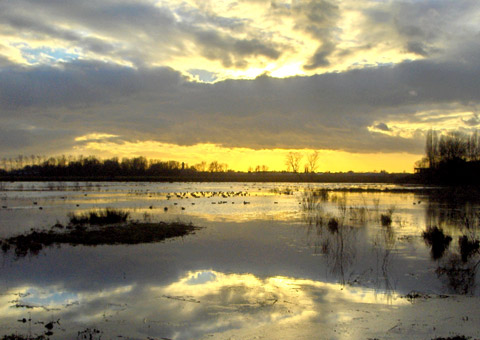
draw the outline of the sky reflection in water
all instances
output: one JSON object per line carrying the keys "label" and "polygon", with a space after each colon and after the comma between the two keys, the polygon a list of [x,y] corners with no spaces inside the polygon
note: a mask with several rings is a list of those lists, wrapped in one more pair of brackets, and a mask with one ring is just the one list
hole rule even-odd
{"label": "sky reflection in water", "polygon": [[[413,290],[431,294],[457,293],[478,295],[476,256],[464,263],[459,260],[458,236],[467,233],[478,235],[477,228],[465,228],[465,220],[476,227],[478,207],[475,203],[446,203],[413,193],[331,193],[329,199],[308,210],[301,203],[304,190],[316,189],[313,185],[212,183],[188,184],[103,183],[96,186],[69,184],[41,190],[29,183],[20,188],[10,183],[6,191],[0,192],[3,208],[0,212],[0,236],[10,236],[35,227],[49,227],[57,221],[66,223],[66,213],[86,211],[93,208],[114,207],[128,209],[136,219],[191,221],[205,228],[192,235],[158,244],[127,246],[45,248],[38,257],[16,258],[10,253],[3,256],[1,269],[0,324],[5,333],[43,334],[45,323],[60,319],[53,330],[55,340],[77,335],[77,331],[99,329],[106,338],[122,335],[131,338],[163,337],[172,339],[225,338],[240,334],[247,339],[251,334],[285,337],[316,331],[338,339],[349,338],[347,330],[341,337],[339,324],[368,319],[357,311],[369,314],[384,308],[391,312],[410,304],[402,296]],[[432,260],[429,249],[422,237],[422,232],[432,225],[440,227],[454,239],[442,259]],[[208,197],[181,199],[175,194],[202,192]],[[384,226],[378,218],[393,209],[391,225]],[[335,228],[327,222],[334,216],[340,225]],[[229,192],[242,192],[246,195],[221,196]],[[352,313],[352,306],[363,306]],[[465,277],[458,277],[459,269]]]}
{"label": "sky reflection in water", "polygon": [[[2,296],[2,322],[9,320],[18,325],[11,330],[25,331],[25,325],[17,320],[24,318],[31,318],[30,327],[32,334],[41,334],[44,327],[39,321],[46,323],[60,319],[53,331],[57,338],[76,336],[72,329],[84,329],[92,325],[111,335],[122,335],[129,338],[143,338],[154,335],[168,338],[195,339],[212,336],[241,329],[276,328],[282,329],[306,323],[326,326],[332,321],[333,311],[341,318],[348,318],[348,312],[341,312],[339,308],[344,302],[362,304],[374,304],[383,305],[386,301],[373,290],[360,288],[346,287],[336,284],[277,276],[261,279],[251,274],[229,274],[207,270],[186,273],[177,281],[164,285],[154,285],[137,283],[91,292],[77,292],[61,291],[61,287],[21,287],[5,292]],[[408,301],[393,294],[388,301],[389,308],[402,305],[409,305]],[[14,308],[15,303],[29,308]]]}

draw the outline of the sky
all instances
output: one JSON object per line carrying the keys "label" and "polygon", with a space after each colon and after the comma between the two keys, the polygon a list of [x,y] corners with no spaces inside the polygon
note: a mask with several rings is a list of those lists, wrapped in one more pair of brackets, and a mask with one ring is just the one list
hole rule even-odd
{"label": "sky", "polygon": [[477,110],[480,102],[480,2],[476,0],[364,0],[271,0],[210,1],[206,0],[118,0],[1,0],[0,5],[0,159],[21,155],[95,155],[102,158],[143,156],[163,160],[175,160],[189,164],[217,160],[238,171],[265,164],[271,170],[286,170],[285,158],[289,151],[304,154],[303,162],[315,150],[319,152],[318,171],[413,171],[414,163],[424,155],[425,133],[431,129],[442,131],[455,130],[470,132],[478,128],[480,121]]}

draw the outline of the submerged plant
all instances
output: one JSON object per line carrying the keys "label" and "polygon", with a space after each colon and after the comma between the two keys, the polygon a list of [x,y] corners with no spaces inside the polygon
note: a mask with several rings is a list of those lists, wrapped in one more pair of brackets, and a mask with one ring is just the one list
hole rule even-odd
{"label": "submerged plant", "polygon": [[392,217],[395,210],[395,205],[394,207],[393,205],[389,207],[385,213],[380,215],[380,221],[382,225],[382,226],[387,227],[391,226],[393,220]]}
{"label": "submerged plant", "polygon": [[361,225],[363,225],[367,222],[369,213],[368,209],[364,206],[358,206],[354,207],[350,207],[349,209],[349,213],[350,219]]}
{"label": "submerged plant", "polygon": [[380,218],[382,226],[387,227],[385,226],[390,226],[392,222],[392,219],[390,215],[386,214],[381,214]]}
{"label": "submerged plant", "polygon": [[324,188],[313,188],[309,187],[303,192],[300,203],[302,204],[303,210],[307,211],[310,210],[314,210],[319,207],[320,202],[327,202],[329,198],[329,190]]}
{"label": "submerged plant", "polygon": [[439,266],[436,271],[437,276],[446,278],[448,286],[451,290],[458,294],[470,294],[473,292],[475,285],[475,280],[477,269],[478,264],[469,264],[465,265],[461,259],[457,254],[452,254],[443,266]]}
{"label": "submerged plant", "polygon": [[339,223],[337,218],[332,217],[328,222],[328,228],[331,233],[335,233],[338,232]]}
{"label": "submerged plant", "polygon": [[281,188],[274,187],[271,191],[272,192],[276,194],[291,195],[293,195],[294,191],[294,189],[289,187]]}
{"label": "submerged plant", "polygon": [[465,235],[464,235],[459,238],[459,245],[462,262],[467,262],[470,257],[474,254],[479,251],[480,245],[480,241],[478,240],[469,240],[469,238]]}
{"label": "submerged plant", "polygon": [[448,248],[452,239],[452,237],[444,234],[443,230],[435,226],[431,227],[429,226],[422,234],[423,237],[426,243],[431,246],[431,255],[434,260],[440,259]]}

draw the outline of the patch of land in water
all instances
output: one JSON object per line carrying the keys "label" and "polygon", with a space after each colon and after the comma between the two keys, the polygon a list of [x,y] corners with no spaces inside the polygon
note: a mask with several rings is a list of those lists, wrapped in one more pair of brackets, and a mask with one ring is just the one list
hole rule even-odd
{"label": "patch of land in water", "polygon": [[27,253],[36,254],[46,246],[66,244],[73,245],[81,245],[94,246],[99,245],[134,244],[160,242],[170,238],[184,236],[193,233],[200,228],[189,223],[173,222],[169,223],[165,222],[126,222],[118,225],[69,225],[65,227],[59,224],[55,225],[48,230],[33,230],[28,233],[8,238],[0,241],[2,250],[7,253],[12,247],[16,255],[20,257],[29,254]]}

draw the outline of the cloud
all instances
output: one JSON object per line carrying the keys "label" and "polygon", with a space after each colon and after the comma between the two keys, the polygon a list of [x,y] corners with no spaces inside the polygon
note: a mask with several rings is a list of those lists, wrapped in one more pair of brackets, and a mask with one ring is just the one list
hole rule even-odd
{"label": "cloud", "polygon": [[429,52],[428,54],[427,49],[425,45],[419,42],[412,41],[408,41],[410,42],[407,42],[407,51],[410,52],[417,54],[421,56],[428,56]]}
{"label": "cloud", "polygon": [[462,41],[467,37],[474,35],[478,30],[477,25],[473,23],[480,10],[477,2],[473,0],[467,0],[455,3],[447,0],[425,0],[412,2],[395,1],[389,2],[380,2],[359,10],[363,13],[365,20],[361,27],[363,39],[371,43],[383,44],[382,49],[386,50],[402,46],[404,51],[423,57],[434,55],[439,57],[450,52],[455,41]]}
{"label": "cloud", "polygon": [[[235,67],[244,68],[250,63],[249,58],[264,57],[268,59],[277,59],[282,53],[282,44],[271,42],[269,37],[258,30],[244,30],[244,19],[223,17],[214,13],[204,13],[197,9],[154,4],[148,1],[130,2],[91,1],[81,2],[70,1],[64,2],[46,0],[38,1],[21,0],[16,3],[0,3],[0,32],[23,40],[28,44],[50,44],[75,49],[83,56],[96,59],[108,58],[110,61],[121,62],[137,66],[169,61],[173,58],[197,57],[198,51],[205,58],[221,62],[224,67]],[[29,8],[29,11],[18,10],[22,8]]]}
{"label": "cloud", "polygon": [[314,70],[321,67],[325,67],[330,65],[328,58],[335,50],[336,45],[334,41],[334,34],[337,29],[337,21],[340,16],[339,6],[333,2],[323,0],[319,1],[309,1],[295,2],[291,5],[287,5],[276,1],[272,1],[271,6],[274,13],[278,15],[294,18],[294,29],[305,33],[311,36],[319,45],[313,55],[303,67],[307,70]]}
{"label": "cloud", "polygon": [[[75,138],[92,134],[117,135],[115,142],[155,141],[185,145],[200,143],[216,143],[227,147],[272,148],[323,148],[356,152],[423,152],[423,124],[445,124],[453,121],[445,112],[463,112],[454,122],[472,128],[476,122],[471,116],[479,104],[480,54],[476,16],[480,11],[477,1],[467,0],[455,3],[445,0],[425,0],[412,2],[300,1],[239,1],[235,2],[189,1],[99,1],[18,0],[14,2],[0,2],[0,123],[3,127],[2,153],[9,154],[52,147],[59,138],[64,146],[73,146]],[[282,79],[267,76],[283,69],[289,74],[303,74]]]}
{"label": "cloud", "polygon": [[[444,56],[455,50],[453,44],[464,41],[478,31],[475,19],[480,7],[475,0],[467,0],[453,4],[448,0],[404,2],[312,0],[294,1],[257,1],[245,0],[233,2],[188,1],[101,1],[18,0],[0,3],[0,38],[12,49],[61,49],[83,60],[99,60],[137,67],[168,66],[187,74],[189,69],[201,69],[218,74],[218,80],[230,77],[254,77],[266,71],[275,71],[291,64],[299,65],[297,74],[313,74],[317,72],[341,71],[349,68],[384,63],[397,63],[409,59]],[[25,58],[24,63],[45,63],[49,60],[38,58]]]}
{"label": "cloud", "polygon": [[478,116],[478,114],[473,114],[473,116],[471,118],[467,119],[462,119],[464,123],[468,126],[475,127],[479,125],[480,124],[480,120]]}
{"label": "cloud", "polygon": [[245,58],[249,56],[263,56],[269,59],[277,59],[281,54],[280,50],[268,43],[264,43],[257,39],[234,39],[228,35],[224,35],[212,30],[206,31],[198,30],[192,33],[195,37],[195,42],[200,45],[202,55],[208,59],[216,59],[221,60],[223,66],[229,68],[233,66],[240,68],[244,68],[248,65]]}
{"label": "cloud", "polygon": [[[133,68],[96,62],[73,61],[57,66],[17,67],[0,70],[0,108],[3,113],[1,120],[8,122],[26,122],[40,129],[49,128],[53,120],[57,129],[74,131],[72,138],[94,133],[118,135],[118,140],[153,140],[184,145],[200,143],[215,143],[226,146],[261,148],[322,148],[361,152],[387,151],[421,152],[423,148],[422,136],[407,138],[370,132],[368,128],[374,124],[382,131],[397,117],[414,122],[418,112],[449,105],[455,109],[479,104],[480,67],[463,63],[424,61],[403,62],[398,65],[305,77],[279,79],[263,76],[253,80],[228,80],[210,84],[194,82],[169,68]],[[31,147],[38,143],[33,138],[22,138]],[[53,133],[50,142],[59,137]]]}
{"label": "cloud", "polygon": [[379,130],[384,131],[390,131],[390,130],[387,124],[383,123],[379,123],[374,126],[374,127]]}

